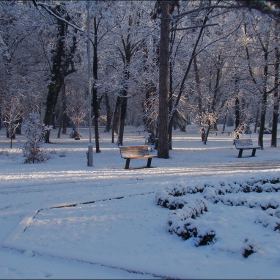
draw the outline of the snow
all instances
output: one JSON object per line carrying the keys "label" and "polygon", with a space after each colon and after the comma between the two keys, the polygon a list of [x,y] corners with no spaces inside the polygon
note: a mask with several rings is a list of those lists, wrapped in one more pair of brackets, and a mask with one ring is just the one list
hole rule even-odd
{"label": "snow", "polygon": [[[206,145],[202,144],[197,126],[188,126],[186,134],[175,129],[169,159],[153,158],[151,168],[143,168],[147,160],[131,160],[129,170],[124,170],[125,160],[121,158],[118,146],[111,142],[111,134],[100,129],[100,153],[93,155],[93,167],[87,166],[88,128],[81,128],[82,139],[77,141],[64,134],[59,140],[55,138],[56,130],[52,130],[51,137],[53,143],[42,145],[51,156],[47,162],[38,164],[24,164],[22,149],[25,137],[18,135],[11,150],[4,129],[0,130],[0,210],[0,279],[37,278],[146,279],[159,278],[229,278],[272,278],[279,279],[280,271],[280,207],[280,182],[280,148],[270,148],[270,135],[264,135],[264,150],[257,150],[255,157],[250,157],[251,151],[243,151],[243,157],[239,158],[231,137],[226,134],[211,135]],[[146,132],[137,133],[142,129],[128,126],[125,130],[124,145],[141,145],[145,143]],[[197,229],[198,235],[185,240],[176,234],[185,228],[187,223],[190,229]],[[208,245],[198,246],[200,237],[211,232],[216,236]],[[257,134],[241,136],[257,142]],[[158,204],[159,198],[167,203],[162,206]],[[244,256],[246,250],[252,253]]]}

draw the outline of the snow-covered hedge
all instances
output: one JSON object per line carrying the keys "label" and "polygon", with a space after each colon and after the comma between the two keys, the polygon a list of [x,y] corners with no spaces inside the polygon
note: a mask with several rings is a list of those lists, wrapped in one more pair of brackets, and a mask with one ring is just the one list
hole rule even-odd
{"label": "snow-covered hedge", "polygon": [[[195,246],[207,245],[215,241],[215,230],[204,225],[195,219],[205,212],[207,212],[207,203],[204,199],[186,200],[181,199],[181,202],[185,204],[182,208],[172,212],[169,216],[168,221],[168,232],[175,233],[179,236],[186,240],[192,237],[194,238],[194,242]],[[169,205],[176,205],[176,200],[174,204]]]}
{"label": "snow-covered hedge", "polygon": [[[255,178],[247,180],[243,182],[230,181],[226,182],[216,182],[205,184],[203,183],[192,186],[183,187],[182,185],[162,190],[156,193],[156,203],[161,206],[172,210],[167,221],[167,232],[174,233],[186,240],[192,237],[195,246],[207,245],[216,242],[215,234],[216,235],[215,229],[208,225],[204,225],[199,219],[200,215],[208,211],[207,203],[222,203],[229,206],[245,206],[250,208],[257,207],[265,211],[255,219],[255,223],[259,223],[275,231],[280,232],[280,200],[273,197],[264,198],[257,195],[246,197],[246,193],[278,192],[280,189],[280,177],[274,178]],[[257,246],[255,242],[247,238],[244,243],[243,256],[247,257],[256,251]]]}

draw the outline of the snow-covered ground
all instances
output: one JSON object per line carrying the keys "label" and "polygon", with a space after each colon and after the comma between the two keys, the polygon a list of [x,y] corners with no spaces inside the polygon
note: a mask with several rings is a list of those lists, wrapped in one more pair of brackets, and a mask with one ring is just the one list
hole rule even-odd
{"label": "snow-covered ground", "polygon": [[[52,158],[42,164],[23,164],[22,148],[24,137],[18,135],[11,150],[5,136],[5,129],[0,130],[0,261],[0,278],[111,278],[115,279],[188,278],[263,278],[280,278],[280,190],[280,182],[280,148],[270,148],[270,135],[264,135],[265,150],[257,150],[255,157],[249,157],[251,151],[243,151],[243,158],[237,158],[238,152],[232,143],[232,137],[225,134],[211,135],[206,146],[201,142],[197,127],[189,126],[186,133],[174,131],[173,148],[168,159],[152,159],[152,168],[140,168],[146,165],[145,160],[131,160],[129,171],[124,169],[125,160],[120,157],[119,148],[111,142],[111,134],[100,132],[101,153],[94,153],[94,167],[87,167],[88,129],[81,128],[82,140],[76,141],[63,134],[61,139],[56,139],[56,129],[51,134],[52,144],[44,144]],[[140,128],[126,127],[124,145],[144,145],[145,133]],[[198,247],[199,234],[215,233],[211,244]],[[185,240],[178,235],[190,227],[198,230],[198,235]],[[246,258],[243,255],[245,250],[254,252]],[[160,199],[165,202],[165,208],[158,204]],[[256,143],[257,135],[252,133],[251,137]],[[189,215],[199,208],[195,216]]]}

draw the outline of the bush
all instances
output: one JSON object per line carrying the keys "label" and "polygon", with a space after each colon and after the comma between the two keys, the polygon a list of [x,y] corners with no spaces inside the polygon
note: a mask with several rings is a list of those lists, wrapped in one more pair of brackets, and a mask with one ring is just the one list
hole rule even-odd
{"label": "bush", "polygon": [[253,239],[247,238],[245,238],[243,246],[243,251],[242,253],[245,258],[247,258],[252,254],[258,251],[259,250],[259,246],[257,242]]}
{"label": "bush", "polygon": [[43,162],[50,158],[48,156],[42,149],[42,145],[44,140],[45,132],[44,126],[43,122],[42,122],[39,114],[35,112],[31,112],[28,117],[23,124],[23,129],[24,133],[27,138],[27,142],[25,143],[23,148],[23,152],[25,159],[24,163],[38,163]]}

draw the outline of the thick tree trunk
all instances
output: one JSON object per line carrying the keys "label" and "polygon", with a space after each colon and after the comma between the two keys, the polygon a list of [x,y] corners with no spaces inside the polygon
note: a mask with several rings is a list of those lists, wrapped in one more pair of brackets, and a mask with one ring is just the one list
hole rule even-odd
{"label": "thick tree trunk", "polygon": [[[49,85],[48,95],[47,98],[46,111],[44,119],[44,124],[50,128],[53,124],[53,116],[59,93],[61,88],[63,84],[63,78],[58,76],[55,81],[55,84],[53,84],[53,83]],[[46,134],[45,137],[45,141],[46,143],[50,143],[50,129],[48,129]]]}
{"label": "thick tree trunk", "polygon": [[[44,125],[51,127],[53,124],[53,116],[57,102],[59,93],[64,83],[64,80],[66,76],[76,71],[74,68],[73,57],[76,50],[76,37],[77,36],[73,35],[73,44],[67,53],[67,49],[65,39],[67,32],[67,25],[63,20],[57,19],[58,32],[57,36],[55,49],[53,50],[52,65],[51,75],[51,79],[50,83],[48,87],[48,92],[46,105],[46,109],[44,119]],[[45,142],[48,143],[50,142],[50,128],[45,135]],[[58,4],[55,9],[56,13],[60,14],[65,12]]]}
{"label": "thick tree trunk", "polygon": [[[51,79],[50,83],[48,87],[48,92],[46,106],[46,110],[44,120],[44,125],[51,127],[53,124],[53,116],[58,97],[60,91],[64,83],[64,78],[62,74],[62,57],[64,53],[65,43],[66,25],[64,22],[57,20],[58,27],[57,42],[54,52],[53,50],[52,64]],[[50,128],[45,135],[45,142],[48,143],[50,142]]]}
{"label": "thick tree trunk", "polygon": [[169,110],[168,105],[168,75],[169,51],[169,41],[170,27],[169,4],[167,1],[162,1],[161,7],[161,11],[160,38],[160,45],[159,68],[159,98],[158,131],[158,158],[169,158],[168,128],[168,114]]}
{"label": "thick tree trunk", "polygon": [[[130,77],[129,67],[131,59],[135,50],[132,43],[131,42],[130,32],[129,30],[126,38],[122,38],[122,42],[124,49],[121,53],[123,60],[124,65],[123,74],[123,88],[121,92],[120,101],[121,108],[120,109],[120,116],[118,140],[118,145],[123,145],[124,128],[127,109],[127,105],[128,85],[128,81]],[[129,29],[130,31],[130,27],[132,24],[132,17],[130,14],[128,25],[129,23]]]}

